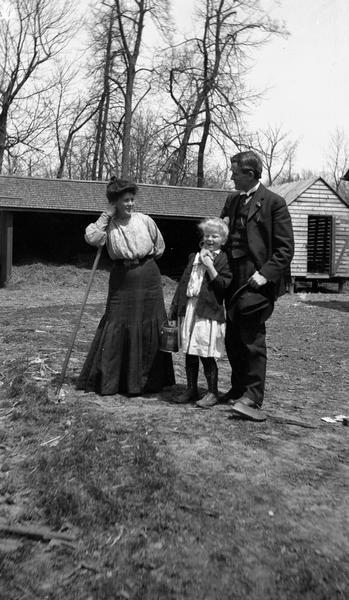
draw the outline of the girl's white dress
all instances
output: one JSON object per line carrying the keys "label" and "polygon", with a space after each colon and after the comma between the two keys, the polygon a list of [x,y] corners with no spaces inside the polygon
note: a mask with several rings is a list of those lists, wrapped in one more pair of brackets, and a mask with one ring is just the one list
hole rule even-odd
{"label": "girl's white dress", "polygon": [[198,317],[195,311],[206,268],[199,260],[200,255],[198,252],[195,257],[190,277],[187,288],[187,295],[188,299],[185,316],[180,319],[180,328],[181,344],[182,350],[186,353],[206,357],[220,358],[225,353],[225,346],[224,342],[225,336],[225,323],[221,323],[215,320]]}

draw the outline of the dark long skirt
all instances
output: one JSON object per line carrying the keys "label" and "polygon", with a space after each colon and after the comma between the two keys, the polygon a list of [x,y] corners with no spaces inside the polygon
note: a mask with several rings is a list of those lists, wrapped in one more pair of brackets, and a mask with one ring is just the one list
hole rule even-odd
{"label": "dark long skirt", "polygon": [[138,265],[129,268],[116,261],[110,274],[108,298],[105,313],[100,322],[77,383],[77,387],[86,391],[94,391],[102,395],[110,395],[121,393],[135,395],[160,391],[164,387],[175,383],[171,354],[159,350],[161,325],[166,319],[160,272],[157,265],[152,258]]}

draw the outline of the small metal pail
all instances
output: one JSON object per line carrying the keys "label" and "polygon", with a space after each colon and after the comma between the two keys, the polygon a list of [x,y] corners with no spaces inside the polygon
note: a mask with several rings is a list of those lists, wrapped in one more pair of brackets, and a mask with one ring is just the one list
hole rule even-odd
{"label": "small metal pail", "polygon": [[178,352],[179,348],[178,337],[179,333],[177,325],[171,325],[167,323],[163,323],[160,332],[160,350],[166,352]]}

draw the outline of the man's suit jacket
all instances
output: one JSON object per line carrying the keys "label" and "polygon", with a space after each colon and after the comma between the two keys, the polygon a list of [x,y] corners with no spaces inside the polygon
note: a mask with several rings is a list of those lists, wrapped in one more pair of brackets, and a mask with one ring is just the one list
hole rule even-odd
{"label": "man's suit jacket", "polygon": [[[285,200],[261,184],[250,200],[247,222],[247,237],[250,254],[255,263],[256,268],[272,285],[274,299],[285,292],[285,277],[287,276],[294,251],[294,241],[292,224],[290,215]],[[234,229],[236,216],[240,201],[238,192],[234,192],[228,196],[220,218],[229,217],[229,226],[231,233]],[[228,256],[231,252],[228,240],[227,248]]]}
{"label": "man's suit jacket", "polygon": [[[210,280],[208,273],[205,272],[195,311],[198,317],[216,320],[219,322],[225,322],[225,316],[223,302],[227,289],[231,282],[232,276],[227,255],[225,251],[221,251],[214,259],[214,265],[218,273],[214,280]],[[178,284],[169,312],[169,321],[185,315],[188,299],[186,292],[196,254],[195,252],[189,255],[188,263]]]}

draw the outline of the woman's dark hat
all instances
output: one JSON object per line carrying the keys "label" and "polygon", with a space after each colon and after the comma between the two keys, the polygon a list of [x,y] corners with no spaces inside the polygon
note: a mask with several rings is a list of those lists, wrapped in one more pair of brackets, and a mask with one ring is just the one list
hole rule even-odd
{"label": "woman's dark hat", "polygon": [[138,186],[133,182],[129,180],[117,178],[114,175],[110,180],[107,186],[107,196],[108,200],[113,199],[115,200],[115,198],[127,191],[129,191],[135,194],[138,190]]}

